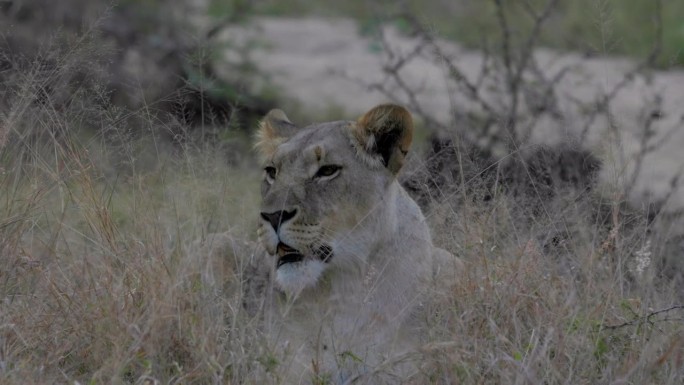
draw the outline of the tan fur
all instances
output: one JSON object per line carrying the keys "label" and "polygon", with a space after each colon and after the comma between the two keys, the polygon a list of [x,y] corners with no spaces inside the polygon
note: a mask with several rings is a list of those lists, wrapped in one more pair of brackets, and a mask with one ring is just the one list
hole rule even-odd
{"label": "tan fur", "polygon": [[[423,214],[397,181],[396,176],[403,164],[412,140],[413,126],[410,114],[402,107],[388,104],[375,107],[355,121],[328,122],[297,129],[280,110],[271,111],[261,123],[255,146],[262,157],[265,170],[262,191],[261,222],[257,233],[264,252],[255,261],[262,275],[270,278],[256,300],[261,304],[263,327],[273,348],[292,361],[282,363],[288,383],[310,382],[316,372],[329,374],[336,384],[359,377],[357,383],[382,383],[392,373],[406,375],[407,365],[385,365],[383,371],[375,371],[376,366],[388,358],[404,353],[419,341],[411,322],[436,271],[435,258],[443,260],[453,258],[449,253],[434,247]],[[301,261],[278,265],[278,259],[301,255]],[[279,218],[273,213],[287,213]]]}
{"label": "tan fur", "polygon": [[413,122],[410,113],[405,109],[389,104],[377,106],[366,113],[358,119],[355,131],[355,135],[358,140],[365,144],[366,150],[368,150],[368,137],[386,134],[397,127],[406,127],[402,131],[389,162],[387,166],[392,172],[397,173],[403,165],[406,156],[412,143],[413,131]]}
{"label": "tan fur", "polygon": [[287,133],[284,127],[291,124],[291,122],[283,111],[278,109],[274,109],[269,112],[262,120],[256,134],[255,141],[255,148],[259,150],[260,157],[265,158],[272,154],[285,137]]}

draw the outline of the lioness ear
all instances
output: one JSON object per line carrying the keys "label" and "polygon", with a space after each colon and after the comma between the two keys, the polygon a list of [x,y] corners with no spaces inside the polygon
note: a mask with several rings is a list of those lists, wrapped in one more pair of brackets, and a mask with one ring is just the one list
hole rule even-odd
{"label": "lioness ear", "polygon": [[297,127],[293,124],[290,121],[283,111],[279,109],[274,109],[267,113],[260,123],[259,128],[255,136],[255,141],[254,148],[258,151],[262,158],[269,158],[274,152],[279,144],[296,133]]}
{"label": "lioness ear", "polygon": [[375,159],[380,159],[384,165],[395,175],[403,165],[412,141],[413,129],[412,115],[403,107],[391,104],[383,104],[375,107],[360,117],[353,129],[354,136],[364,150]]}

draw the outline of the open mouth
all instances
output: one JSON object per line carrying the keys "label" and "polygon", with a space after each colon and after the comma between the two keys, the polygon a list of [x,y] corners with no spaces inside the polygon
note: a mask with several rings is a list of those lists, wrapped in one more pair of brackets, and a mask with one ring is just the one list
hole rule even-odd
{"label": "open mouth", "polygon": [[299,262],[303,260],[304,256],[300,252],[293,248],[281,242],[278,245],[277,249],[278,259],[276,268],[278,268],[285,264]]}

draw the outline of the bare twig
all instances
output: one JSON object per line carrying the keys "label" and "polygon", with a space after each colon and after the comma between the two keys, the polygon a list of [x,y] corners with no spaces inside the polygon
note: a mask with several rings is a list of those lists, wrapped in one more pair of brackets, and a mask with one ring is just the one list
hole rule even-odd
{"label": "bare twig", "polygon": [[411,24],[417,35],[421,37],[421,44],[428,45],[432,53],[446,68],[451,80],[454,80],[457,85],[461,88],[463,92],[480,106],[487,114],[496,115],[495,108],[488,103],[481,94],[481,84],[471,82],[459,67],[455,65],[448,54],[447,55],[437,42],[433,33],[428,30],[414,15],[408,14],[401,14],[402,18],[406,20]]}
{"label": "bare twig", "polygon": [[653,324],[657,322],[675,320],[681,321],[681,319],[667,319],[653,320],[653,318],[661,314],[668,313],[672,311],[679,310],[684,310],[684,305],[675,305],[668,308],[663,309],[651,312],[647,314],[633,319],[624,323],[615,325],[606,325],[601,328],[607,330],[613,330],[637,324],[646,323]]}
{"label": "bare twig", "polygon": [[655,15],[656,18],[655,23],[655,39],[653,47],[651,51],[647,57],[639,63],[631,70],[626,73],[618,83],[613,86],[611,90],[603,95],[600,99],[595,102],[595,108],[590,114],[580,134],[580,142],[584,142],[589,131],[599,115],[607,112],[611,103],[624,88],[633,82],[637,75],[641,74],[648,68],[653,67],[662,50],[662,38],[663,40],[662,0],[656,0],[654,3],[656,8]]}

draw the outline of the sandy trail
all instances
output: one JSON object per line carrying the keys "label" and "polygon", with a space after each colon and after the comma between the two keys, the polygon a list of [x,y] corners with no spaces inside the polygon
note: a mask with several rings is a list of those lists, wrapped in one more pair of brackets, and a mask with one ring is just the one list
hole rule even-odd
{"label": "sandy trail", "polygon": [[[388,59],[368,37],[360,36],[355,21],[344,19],[315,19],[262,18],[256,20],[252,28],[226,30],[223,37],[234,42],[247,39],[262,42],[251,53],[251,59],[284,94],[298,101],[305,111],[327,111],[333,106],[344,109],[351,116],[361,113],[375,104],[388,101],[388,97],[377,90],[369,89],[368,84],[378,83],[389,84],[382,68]],[[671,190],[670,184],[674,176],[682,173],[684,163],[684,71],[654,72],[650,78],[637,77],[619,92],[612,105],[612,119],[600,118],[592,123],[585,145],[599,154],[607,166],[602,174],[603,181],[621,183],[629,179],[645,120],[645,106],[652,105],[655,98],[661,98],[660,110],[663,116],[652,124],[655,134],[651,141],[657,141],[668,130],[674,131],[660,148],[646,156],[631,199],[639,200],[648,197],[658,199]],[[539,122],[534,130],[533,142],[551,142],[575,139],[586,125],[586,119],[572,100],[580,100],[589,105],[614,87],[637,63],[630,60],[615,58],[587,59],[572,53],[559,53],[548,50],[536,50],[535,57],[541,70],[549,78],[565,67],[573,68],[556,87],[556,95],[563,120],[549,119]],[[418,90],[416,97],[423,109],[440,122],[451,127],[458,124],[452,120],[452,108],[464,109],[477,108],[460,92],[455,92],[446,81],[446,70],[435,57],[426,54],[415,58],[401,69],[400,74],[409,86]],[[481,70],[483,58],[482,53],[465,50],[453,43],[441,41],[440,45],[469,79],[476,79]],[[418,41],[387,29],[386,40],[395,53],[410,53]],[[684,189],[680,189],[671,197],[668,208],[684,207]],[[406,96],[398,90],[392,95],[398,102],[406,102]],[[493,94],[485,97],[494,104],[499,95]],[[228,53],[224,59],[237,60]],[[220,64],[216,70],[221,73]]]}

